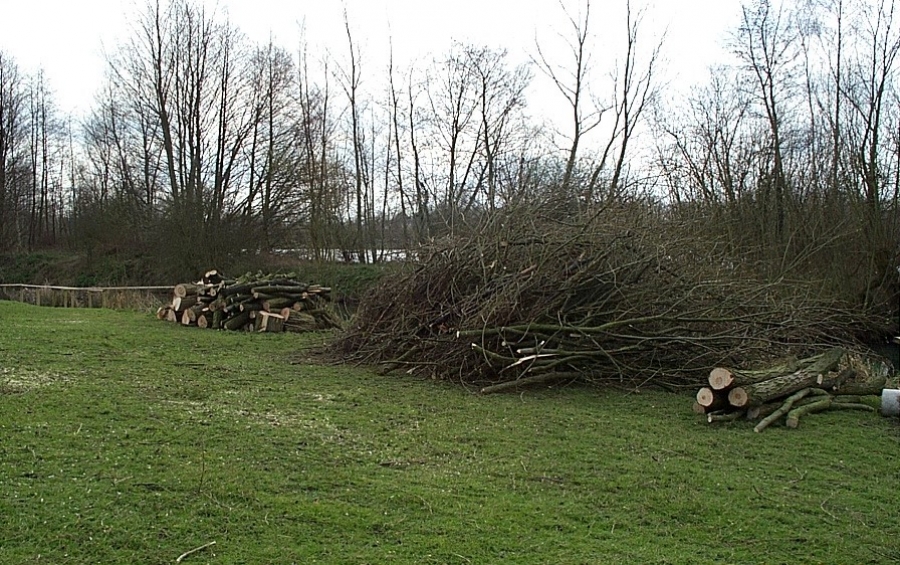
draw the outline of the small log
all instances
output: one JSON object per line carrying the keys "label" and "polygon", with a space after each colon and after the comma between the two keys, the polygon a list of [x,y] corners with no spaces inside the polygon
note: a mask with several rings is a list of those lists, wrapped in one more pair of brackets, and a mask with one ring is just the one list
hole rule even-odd
{"label": "small log", "polygon": [[196,284],[190,283],[179,283],[174,288],[174,293],[175,297],[182,298],[189,296],[193,296],[198,294],[200,290],[201,286]]}
{"label": "small log", "polygon": [[766,417],[774,412],[781,406],[782,402],[771,402],[768,403],[748,408],[746,412],[746,418],[751,421]]}
{"label": "small log", "polygon": [[182,312],[195,305],[198,301],[198,295],[190,295],[183,297],[175,296],[172,301],[172,308],[178,312]]}
{"label": "small log", "polygon": [[202,329],[207,329],[211,327],[212,323],[213,313],[207,310],[203,312],[197,317],[196,322],[197,326]]}
{"label": "small log", "polygon": [[840,348],[835,348],[818,356],[815,361],[806,367],[790,374],[743,386],[735,387],[729,392],[728,399],[731,405],[739,408],[755,406],[817,384],[821,375],[835,369],[846,352]]}
{"label": "small log", "polygon": [[202,311],[206,310],[206,306],[202,303],[198,302],[189,309],[185,310],[191,322],[195,324]]}
{"label": "small log", "polygon": [[180,321],[180,317],[176,312],[174,309],[169,309],[166,315],[166,320],[173,323],[179,323]]}
{"label": "small log", "polygon": [[217,285],[224,281],[224,277],[216,269],[212,269],[203,274],[202,280],[204,284],[211,285]]}
{"label": "small log", "polygon": [[735,410],[737,411],[714,413],[707,414],[707,423],[735,421],[746,415],[746,410]]}
{"label": "small log", "polygon": [[295,299],[288,297],[277,297],[264,300],[262,302],[263,309],[267,311],[274,312],[279,311],[284,308],[290,308],[296,301]]}
{"label": "small log", "polygon": [[172,308],[169,304],[158,308],[156,315],[157,319],[162,320],[166,320],[169,312]]}
{"label": "small log", "polygon": [[248,311],[257,311],[264,310],[263,302],[256,300],[249,300],[244,302],[240,303],[239,308],[241,312]]}
{"label": "small log", "polygon": [[211,329],[221,329],[223,326],[224,318],[224,314],[222,310],[213,310],[212,312]]}

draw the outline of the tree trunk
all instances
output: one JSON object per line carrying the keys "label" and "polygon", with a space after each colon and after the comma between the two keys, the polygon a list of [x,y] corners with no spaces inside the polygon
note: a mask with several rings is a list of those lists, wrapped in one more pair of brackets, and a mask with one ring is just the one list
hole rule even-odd
{"label": "tree trunk", "polygon": [[751,384],[777,377],[793,373],[801,369],[801,362],[795,358],[791,358],[780,364],[769,368],[757,370],[738,370],[719,367],[715,368],[711,371],[708,379],[710,386],[713,390],[727,390],[735,386],[742,386]]}

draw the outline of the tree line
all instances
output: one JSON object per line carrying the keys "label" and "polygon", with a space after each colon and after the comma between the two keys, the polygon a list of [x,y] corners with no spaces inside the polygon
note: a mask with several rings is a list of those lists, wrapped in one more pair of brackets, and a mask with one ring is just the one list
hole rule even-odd
{"label": "tree line", "polygon": [[[865,303],[896,283],[900,233],[900,94],[895,81],[900,34],[893,0],[746,0],[741,9],[741,24],[727,35],[733,57],[710,71],[709,79],[685,96],[670,97],[662,80],[665,41],[643,35],[643,12],[628,6],[619,30],[614,69],[594,68],[595,17],[589,0],[570,12],[561,4],[568,28],[558,30],[566,48],[561,54],[538,39],[530,63],[521,64],[504,49],[459,43],[424,64],[370,68],[345,12],[342,52],[317,51],[301,36],[295,48],[249,42],[234,22],[194,0],[151,0],[133,17],[130,36],[107,56],[107,78],[88,116],[76,122],[57,110],[46,75],[22,71],[12,58],[0,52],[0,250],[9,252],[64,247],[88,252],[111,251],[148,254],[175,272],[193,272],[243,252],[300,249],[319,259],[338,249],[366,261],[380,261],[388,249],[412,249],[431,238],[465,235],[496,210],[525,205],[557,218],[619,200],[641,201],[663,222],[690,227],[775,277],[795,273],[854,283]],[[537,80],[551,86],[568,118],[557,129],[543,123],[539,108],[529,107],[528,95]]]}

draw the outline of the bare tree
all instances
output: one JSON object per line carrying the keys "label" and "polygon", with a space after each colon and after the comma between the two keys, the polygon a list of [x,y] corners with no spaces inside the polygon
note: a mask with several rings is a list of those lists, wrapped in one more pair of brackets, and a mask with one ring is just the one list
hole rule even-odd
{"label": "bare tree", "polygon": [[0,51],[0,249],[18,248],[22,242],[20,207],[21,184],[18,179],[21,165],[20,159],[22,154],[23,141],[25,85],[17,66],[11,57]]}
{"label": "bare tree", "polygon": [[361,109],[360,86],[361,81],[360,62],[361,57],[359,46],[354,42],[350,26],[349,17],[345,8],[343,16],[345,30],[349,51],[349,60],[346,68],[338,67],[338,77],[348,102],[350,113],[350,121],[353,162],[353,176],[355,203],[355,235],[353,246],[359,257],[360,261],[365,261],[366,253],[366,244],[364,230],[369,217],[367,204],[368,200],[368,189],[364,158],[364,144],[361,120]]}
{"label": "bare tree", "polygon": [[784,100],[788,95],[791,77],[798,55],[796,47],[797,35],[788,13],[781,4],[774,6],[770,0],[754,0],[753,4],[743,6],[741,24],[734,40],[735,53],[756,81],[756,98],[762,105],[769,129],[772,164],[761,183],[763,192],[773,194],[775,213],[775,236],[780,242],[785,232],[786,199],[789,188],[785,169]]}
{"label": "bare tree", "polygon": [[573,39],[565,39],[570,51],[571,67],[554,63],[546,56],[540,42],[536,40],[537,57],[536,62],[541,70],[550,78],[556,88],[567,101],[572,120],[572,128],[562,183],[562,192],[567,195],[571,192],[573,176],[578,158],[583,136],[599,126],[608,107],[598,102],[591,94],[589,87],[591,68],[590,53],[588,44],[591,12],[591,0],[585,0],[583,17],[575,18],[561,0],[560,5],[570,25]]}

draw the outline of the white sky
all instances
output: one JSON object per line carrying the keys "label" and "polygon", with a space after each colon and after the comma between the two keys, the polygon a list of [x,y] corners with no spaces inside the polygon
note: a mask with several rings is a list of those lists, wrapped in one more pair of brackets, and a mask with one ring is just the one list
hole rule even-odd
{"label": "white sky", "polygon": [[[346,5],[355,39],[363,47],[363,79],[377,80],[385,74],[389,38],[393,39],[396,67],[401,68],[411,60],[428,58],[446,51],[454,40],[507,49],[514,60],[524,61],[535,52],[535,35],[550,53],[562,43],[556,34],[569,30],[557,0],[222,0],[205,0],[209,4],[227,12],[231,20],[254,41],[264,43],[272,33],[276,43],[293,51],[297,44],[301,22],[305,22],[311,48],[326,48],[341,57],[347,49],[341,14]],[[80,113],[88,110],[104,76],[104,50],[114,50],[117,44],[127,37],[130,20],[146,5],[145,0],[0,0],[0,50],[14,59],[25,72],[43,69],[62,111]],[[741,0],[632,0],[634,9],[649,4],[643,33],[649,48],[667,28],[664,53],[668,62],[665,76],[682,89],[705,78],[708,65],[726,60],[727,51],[723,46],[727,32],[735,27],[739,18]],[[601,60],[605,54],[622,52],[615,40],[624,28],[624,0],[592,0],[592,31],[597,33],[595,81],[607,80],[610,62]],[[575,16],[583,1],[563,0]],[[556,53],[562,62],[566,53]],[[536,82],[544,78],[535,72]]]}

